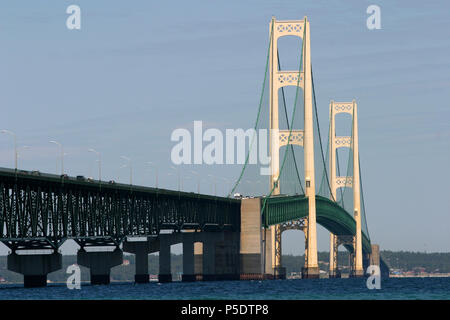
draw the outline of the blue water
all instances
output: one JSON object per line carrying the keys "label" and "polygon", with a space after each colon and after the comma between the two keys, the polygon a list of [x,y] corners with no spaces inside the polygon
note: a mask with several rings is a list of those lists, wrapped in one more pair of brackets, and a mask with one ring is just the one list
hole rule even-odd
{"label": "blue water", "polygon": [[238,281],[208,282],[185,283],[177,282],[161,284],[157,283],[142,284],[126,283],[113,283],[109,285],[82,285],[80,290],[70,290],[63,284],[52,284],[44,288],[24,288],[19,285],[0,285],[0,299],[325,299],[450,299],[450,278],[391,278],[382,280],[380,290],[367,290],[365,279],[321,279],[297,280]]}

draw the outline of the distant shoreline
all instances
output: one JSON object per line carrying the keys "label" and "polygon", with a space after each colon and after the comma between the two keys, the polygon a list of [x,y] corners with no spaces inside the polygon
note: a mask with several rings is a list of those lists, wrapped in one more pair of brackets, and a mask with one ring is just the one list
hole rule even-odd
{"label": "distant shoreline", "polygon": [[[389,278],[450,278],[450,273],[445,274],[441,274],[411,275],[390,275]],[[0,289],[4,285],[23,285],[23,282],[0,282]],[[130,283],[134,283],[134,280],[111,280],[111,283],[117,283],[115,284],[125,283],[123,284]],[[59,282],[61,281],[52,282],[52,281],[47,284],[65,285],[65,282]],[[81,285],[89,285],[91,281],[81,281]],[[288,277],[287,280],[300,280],[300,278],[294,277]],[[343,274],[341,279],[348,279],[348,274]],[[320,278],[323,279],[329,279],[327,275]],[[153,280],[149,283],[158,283],[158,281]],[[237,280],[240,281],[250,281],[248,280]],[[182,282],[180,281],[172,281],[175,282]],[[265,281],[271,281],[270,279]],[[202,282],[201,280],[197,282]]]}
{"label": "distant shoreline", "polygon": [[446,273],[444,274],[428,274],[410,275],[390,275],[390,278],[427,278],[431,277],[436,278],[443,278],[450,277],[450,273]]}

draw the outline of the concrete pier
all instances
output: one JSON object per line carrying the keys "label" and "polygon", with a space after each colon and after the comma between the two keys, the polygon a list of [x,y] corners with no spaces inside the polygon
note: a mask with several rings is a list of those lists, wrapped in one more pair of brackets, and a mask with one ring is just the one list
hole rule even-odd
{"label": "concrete pier", "polygon": [[251,198],[249,199],[242,199],[241,208],[241,221],[240,244],[240,278],[248,280],[257,279],[271,279],[275,276],[272,264],[272,234],[270,229],[265,230],[262,226],[261,221],[261,200],[258,198]]}
{"label": "concrete pier", "polygon": [[[260,203],[260,199],[256,198],[251,199],[242,199],[241,210],[240,259],[241,274],[246,275],[246,277],[262,273],[263,263],[261,256],[263,248],[261,222]],[[267,245],[271,241],[266,241]],[[271,261],[269,261],[270,266],[271,268]]]}
{"label": "concrete pier", "polygon": [[341,278],[341,271],[339,269],[335,269],[334,271],[329,273],[329,278]]}
{"label": "concrete pier", "polygon": [[302,271],[301,269],[302,275],[302,279],[316,279],[320,278],[320,271],[318,267],[312,267],[306,268],[308,267],[302,267]]}
{"label": "concrete pier", "polygon": [[[363,260],[364,270],[367,270],[368,266],[373,265],[379,266],[380,268],[381,276],[384,277],[389,278],[390,272],[389,268],[380,257],[380,249],[378,244],[372,244],[371,247],[371,253],[366,256]],[[370,276],[366,272],[365,276]]]}
{"label": "concrete pier", "polygon": [[372,244],[371,247],[371,253],[369,256],[369,265],[375,265],[380,266],[380,258],[379,245],[376,244]]}
{"label": "concrete pier", "polygon": [[194,246],[194,234],[187,233],[183,235],[183,267],[182,282],[192,282],[196,280],[195,269]]}
{"label": "concrete pier", "polygon": [[164,233],[152,238],[145,240],[126,240],[123,244],[123,251],[135,254],[136,258],[136,270],[135,279],[136,283],[148,282],[148,254],[155,252],[159,252],[159,271],[158,278],[159,282],[172,282],[171,265],[171,245],[183,243],[183,270],[182,281],[189,282],[200,280],[208,281],[219,280],[238,280],[240,274],[239,255],[240,233],[229,231],[210,231],[196,232],[192,230],[187,230],[182,232]]}
{"label": "concrete pier", "polygon": [[162,283],[170,282],[172,281],[171,268],[171,253],[170,249],[172,242],[171,240],[172,234],[159,234],[159,246],[160,244],[159,253],[159,268],[158,281]]}
{"label": "concrete pier", "polygon": [[274,277],[273,275],[274,279],[286,280],[286,268],[281,266],[279,267],[275,267],[273,271]]}
{"label": "concrete pier", "polygon": [[223,232],[217,233],[209,233],[205,232],[203,236],[204,240],[203,241],[203,268],[202,281],[213,281],[217,280],[216,265],[216,246],[217,242],[223,240]]}
{"label": "concrete pier", "polygon": [[149,240],[141,241],[130,241],[126,240],[123,244],[123,252],[133,253],[135,256],[135,283],[149,283],[148,260],[148,255],[150,252]]}
{"label": "concrete pier", "polygon": [[95,285],[98,284],[110,284],[110,269],[115,266],[122,264],[123,260],[123,251],[117,248],[113,251],[92,252],[88,252],[83,248],[77,251],[77,263],[90,269],[90,274],[91,284]]}
{"label": "concrete pier", "polygon": [[203,272],[203,243],[201,242],[195,242],[194,245],[194,272],[196,276],[196,279],[201,279]]}
{"label": "concrete pier", "polygon": [[349,274],[349,278],[363,278],[365,275],[363,271],[359,270],[356,270],[354,271]]}
{"label": "concrete pier", "polygon": [[239,233],[235,232],[230,232],[226,231],[223,235],[223,241],[216,243],[216,249],[215,260],[217,280],[240,280],[240,268],[239,264],[240,260],[239,247],[240,237]]}
{"label": "concrete pier", "polygon": [[14,253],[9,254],[7,258],[7,269],[24,275],[24,287],[43,287],[47,285],[47,274],[62,268],[62,255],[56,252],[51,254],[31,254],[21,255]]}

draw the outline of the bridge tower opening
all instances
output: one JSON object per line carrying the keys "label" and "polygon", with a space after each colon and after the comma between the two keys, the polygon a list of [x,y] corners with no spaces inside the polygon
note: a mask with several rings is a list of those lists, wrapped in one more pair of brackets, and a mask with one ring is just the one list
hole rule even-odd
{"label": "bridge tower opening", "polygon": [[[305,226],[306,219],[299,219],[291,222],[282,224],[281,228],[282,232],[282,252],[284,256],[282,261],[282,265],[286,275],[286,279],[289,275],[289,271],[286,265],[285,259],[287,255],[292,254],[299,257],[304,254],[306,249],[302,243],[305,243],[306,237],[305,239],[306,225]],[[295,271],[298,274],[293,276],[297,277],[301,275],[299,272],[306,262],[304,258],[302,262],[301,258],[296,264]],[[290,240],[291,243],[295,243],[295,250],[288,250],[291,252],[287,254],[286,245],[286,240]]]}

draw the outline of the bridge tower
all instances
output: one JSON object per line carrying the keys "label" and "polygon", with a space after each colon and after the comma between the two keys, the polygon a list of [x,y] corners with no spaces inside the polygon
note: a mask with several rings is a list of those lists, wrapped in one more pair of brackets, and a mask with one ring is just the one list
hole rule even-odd
{"label": "bridge tower", "polygon": [[[337,260],[338,248],[339,244],[351,244],[354,249],[351,262],[352,268],[350,276],[358,277],[364,275],[362,251],[361,211],[360,196],[360,175],[359,166],[358,133],[357,104],[355,100],[351,102],[340,102],[330,101],[330,148],[329,152],[330,156],[330,178],[331,196],[332,200],[336,200],[337,189],[344,187],[352,187],[353,191],[353,204],[354,218],[356,222],[356,233],[354,237],[342,236],[338,236],[330,233],[330,258],[329,271],[330,277],[340,277]],[[336,167],[336,153],[337,149],[343,147],[350,148],[353,153],[353,176],[337,176]],[[340,113],[349,113],[352,117],[352,136],[336,136],[335,116]]]}
{"label": "bridge tower", "polygon": [[[309,212],[303,229],[305,233],[305,265],[301,275],[306,278],[319,278],[319,271],[317,257],[316,216],[315,187],[314,152],[313,127],[312,75],[311,68],[310,39],[310,31],[309,22],[306,17],[302,20],[278,21],[273,17],[270,25],[271,39],[270,64],[270,138],[271,170],[270,189],[274,188],[272,195],[280,194],[279,178],[280,174],[279,150],[288,135],[301,137],[301,139],[290,139],[289,144],[296,144],[304,147],[304,159],[306,194],[308,201]],[[289,85],[297,85],[304,90],[304,130],[279,130],[279,89]],[[302,62],[303,70],[298,71],[281,71],[278,67],[278,39],[284,36],[296,36],[301,38],[303,42]],[[275,278],[284,277],[281,259],[281,239],[282,225],[271,226],[272,252],[272,265]],[[287,78],[295,80],[289,82]]]}

